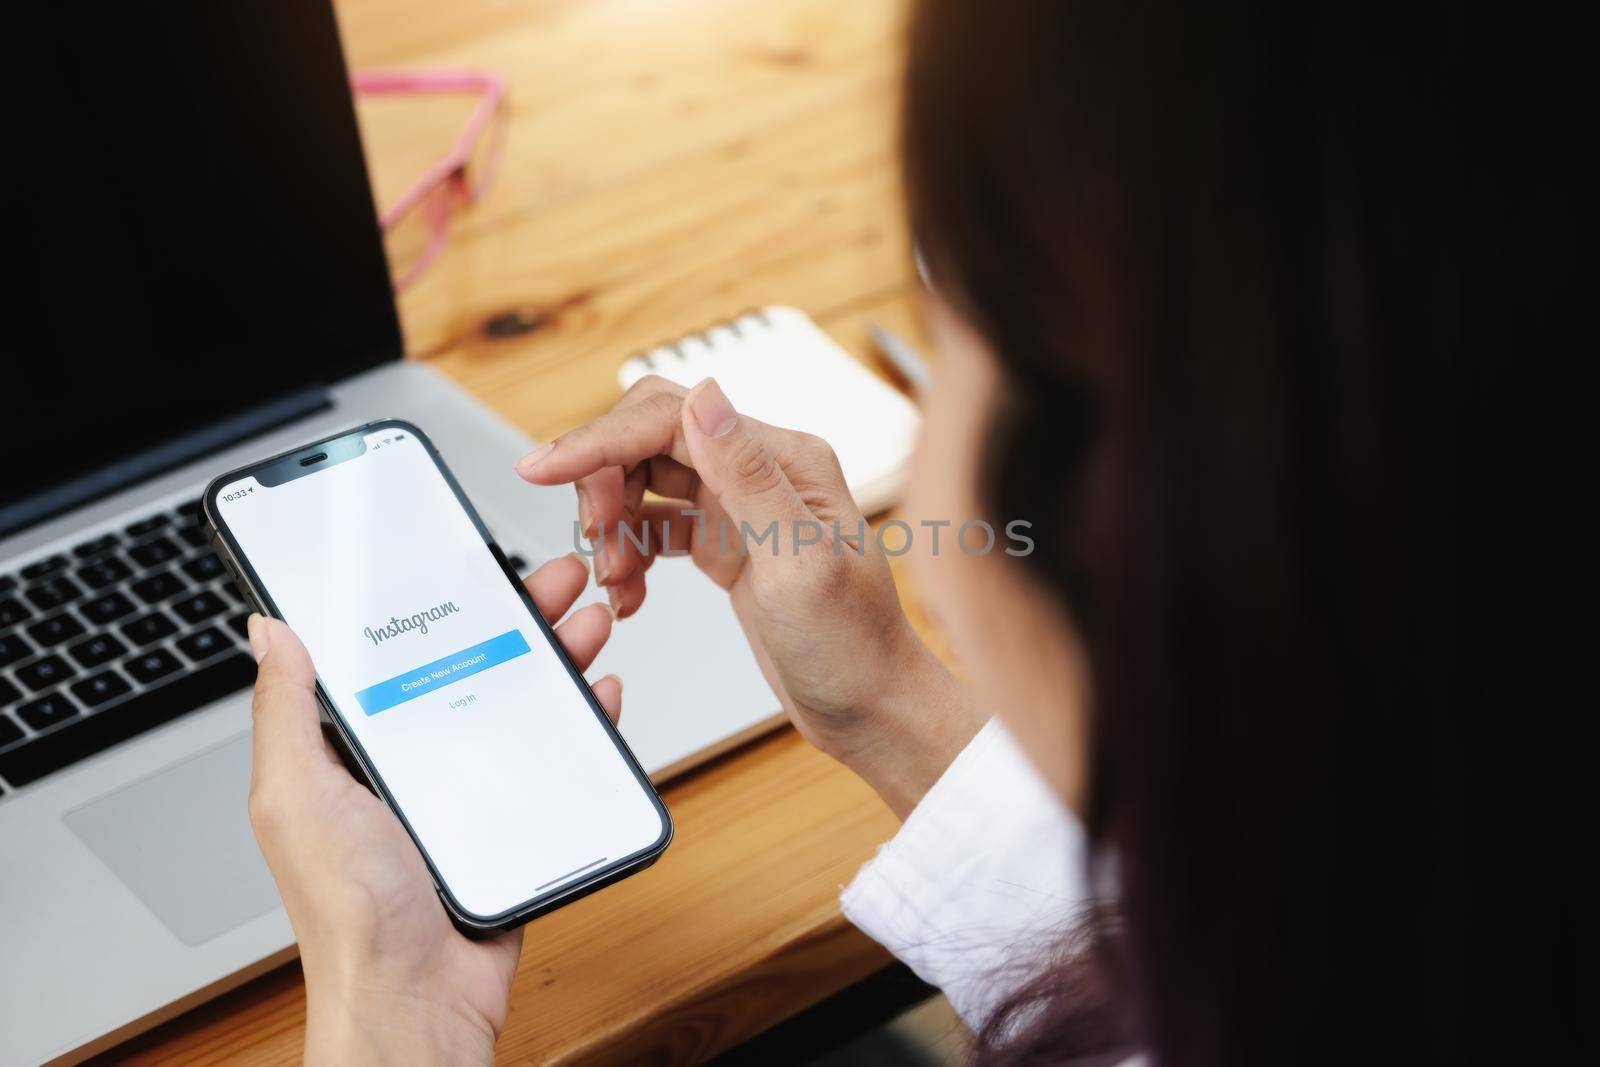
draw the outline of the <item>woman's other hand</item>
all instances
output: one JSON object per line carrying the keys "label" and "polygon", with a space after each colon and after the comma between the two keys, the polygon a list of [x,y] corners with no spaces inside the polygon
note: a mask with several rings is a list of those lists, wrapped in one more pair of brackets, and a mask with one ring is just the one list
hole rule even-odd
{"label": "woman's other hand", "polygon": [[[254,761],[250,800],[250,819],[299,941],[308,995],[307,1062],[492,1062],[494,1042],[505,1021],[508,993],[523,937],[520,929],[483,942],[466,939],[450,923],[418,850],[392,812],[348,772],[320,727],[313,665],[302,643],[282,621],[255,616],[250,621],[250,644],[260,666],[254,694]],[[527,579],[526,585],[545,618],[558,619],[567,611],[588,581],[584,561],[570,556],[547,563]],[[586,668],[610,635],[611,617],[600,604],[575,612],[555,630],[580,670]],[[621,683],[609,676],[594,684],[594,692],[614,721],[620,713]]]}
{"label": "woman's other hand", "polygon": [[[776,428],[739,414],[710,378],[690,391],[653,375],[636,383],[609,413],[556,439],[518,463],[519,474],[537,485],[576,484],[580,529],[597,547],[593,568],[620,619],[636,612],[645,595],[648,568],[663,554],[688,554],[705,574],[728,592],[762,669],[795,726],[809,741],[858,772],[904,816],[983,723],[958,684],[916,636],[901,608],[887,563],[848,490],[831,447],[815,436]],[[712,686],[716,664],[686,664],[685,669],[706,672]],[[646,490],[673,502],[645,499]]]}

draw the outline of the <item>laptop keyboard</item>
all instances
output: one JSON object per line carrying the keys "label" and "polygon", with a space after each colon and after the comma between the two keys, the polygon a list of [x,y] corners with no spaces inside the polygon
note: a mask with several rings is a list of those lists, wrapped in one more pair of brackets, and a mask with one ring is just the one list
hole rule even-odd
{"label": "laptop keyboard", "polygon": [[248,609],[209,544],[198,500],[132,522],[123,531],[92,537],[66,551],[0,575],[0,793],[27,784],[253,684],[256,666],[245,650]]}
{"label": "laptop keyboard", "polygon": [[[253,684],[257,667],[247,651],[247,606],[210,545],[198,500],[134,521],[120,532],[100,535],[14,572],[0,572],[0,796]],[[516,571],[526,573],[528,563],[514,552],[508,560]]]}

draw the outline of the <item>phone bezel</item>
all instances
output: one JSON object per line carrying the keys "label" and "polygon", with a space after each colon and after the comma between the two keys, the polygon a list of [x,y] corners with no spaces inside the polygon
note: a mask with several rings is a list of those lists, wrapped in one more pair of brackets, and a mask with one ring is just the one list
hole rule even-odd
{"label": "phone bezel", "polygon": [[[423,858],[447,912],[465,934],[487,936],[510,929],[649,866],[666,850],[675,833],[672,817],[648,777],[561,644],[430,438],[415,424],[400,418],[383,418],[339,432],[234,469],[210,481],[203,495],[202,504],[214,546],[255,610],[287,621],[216,507],[216,497],[226,485],[265,469],[328,450],[353,437],[359,441],[377,430],[392,428],[409,433],[422,445],[537,626],[657,812],[663,828],[656,842],[549,893],[538,894],[497,914],[484,916],[470,911],[458,901],[377,770],[317,676],[316,697],[345,748],[376,793],[401,822]],[[321,468],[297,476],[315,476]]]}

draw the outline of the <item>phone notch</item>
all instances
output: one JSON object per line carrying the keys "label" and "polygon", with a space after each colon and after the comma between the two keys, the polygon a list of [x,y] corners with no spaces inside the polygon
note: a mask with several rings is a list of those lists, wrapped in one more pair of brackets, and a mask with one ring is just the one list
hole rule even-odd
{"label": "phone notch", "polygon": [[328,441],[319,442],[303,450],[293,452],[271,464],[258,469],[254,473],[257,482],[266,487],[275,487],[304,476],[315,473],[366,454],[368,446],[364,435],[358,430]]}

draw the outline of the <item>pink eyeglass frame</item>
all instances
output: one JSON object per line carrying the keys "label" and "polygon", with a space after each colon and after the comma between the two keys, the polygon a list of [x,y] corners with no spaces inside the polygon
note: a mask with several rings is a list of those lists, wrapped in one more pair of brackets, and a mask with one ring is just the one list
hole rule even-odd
{"label": "pink eyeglass frame", "polygon": [[465,126],[449,153],[426,171],[393,205],[379,215],[380,227],[387,232],[443,185],[448,185],[453,195],[436,197],[428,216],[429,240],[418,260],[393,282],[397,290],[408,286],[431,266],[446,245],[449,227],[449,210],[453,203],[473,204],[491,182],[500,162],[498,149],[492,151],[483,171],[469,184],[465,171],[474,149],[502,105],[506,94],[506,81],[496,74],[470,71],[422,71],[370,70],[353,72],[350,79],[355,92],[369,94],[444,93],[469,92],[481,95]]}

